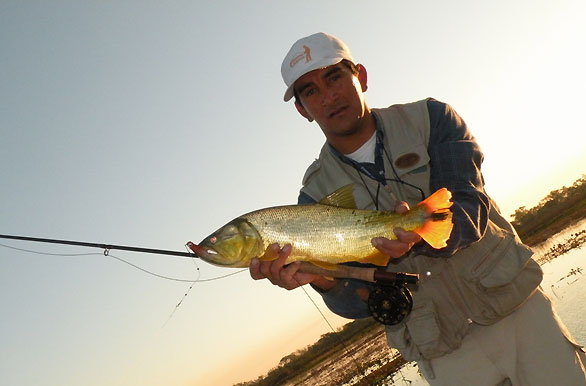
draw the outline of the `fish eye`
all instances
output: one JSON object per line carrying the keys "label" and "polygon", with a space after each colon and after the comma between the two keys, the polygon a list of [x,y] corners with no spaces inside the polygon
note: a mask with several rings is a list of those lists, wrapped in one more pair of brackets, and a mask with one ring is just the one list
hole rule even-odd
{"label": "fish eye", "polygon": [[216,236],[212,236],[210,239],[210,242],[213,244],[215,244],[217,240]]}

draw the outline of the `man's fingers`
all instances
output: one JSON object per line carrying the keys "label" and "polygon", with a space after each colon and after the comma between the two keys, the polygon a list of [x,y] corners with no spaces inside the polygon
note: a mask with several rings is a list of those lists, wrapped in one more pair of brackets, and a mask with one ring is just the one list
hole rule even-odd
{"label": "man's fingers", "polygon": [[410,248],[409,244],[406,244],[397,240],[391,240],[381,237],[372,239],[372,245],[384,254],[389,256],[392,258],[397,258],[403,256]]}
{"label": "man's fingers", "polygon": [[395,227],[394,232],[397,236],[399,241],[409,244],[413,244],[418,242],[421,241],[421,236],[418,234],[414,232],[408,231],[406,231],[401,228],[396,228]]}
{"label": "man's fingers", "polygon": [[[300,272],[301,262],[295,262],[285,265],[291,253],[292,249],[291,245],[287,244],[281,248],[276,244],[271,244],[266,251],[262,261],[256,258],[252,259],[249,266],[249,271],[252,278],[256,280],[267,278],[274,285],[290,290],[309,283],[320,278],[318,275]],[[332,285],[329,282],[327,288],[331,288]]]}
{"label": "man's fingers", "polygon": [[[283,248],[279,248],[276,255],[277,259],[273,261],[270,265],[270,273],[272,278],[280,278],[281,271],[285,263],[291,252],[291,245],[287,244]],[[278,249],[278,244],[277,247]]]}
{"label": "man's fingers", "polygon": [[264,255],[266,260],[273,260],[277,258],[279,253],[280,249],[279,245],[276,243],[272,243],[274,244],[269,245],[266,250]]}
{"label": "man's fingers", "polygon": [[382,237],[372,238],[372,245],[384,254],[394,258],[400,257],[407,253],[413,246],[413,245],[421,240],[421,238],[417,233],[404,230],[400,228],[396,228],[394,231],[397,237],[397,240],[392,240]]}
{"label": "man's fingers", "polygon": [[401,214],[407,213],[406,212],[410,209],[408,204],[404,201],[402,201],[396,204],[394,209],[396,213]]}
{"label": "man's fingers", "polygon": [[290,290],[298,287],[308,283],[304,283],[304,278],[300,275],[304,275],[298,272],[300,265],[298,261],[287,266],[282,269],[280,274],[282,285],[285,288]]}
{"label": "man's fingers", "polygon": [[265,278],[275,285],[290,289],[297,287],[294,277],[298,269],[298,267],[289,268],[284,266],[292,250],[291,245],[287,244],[281,249],[278,244],[272,244],[267,247],[262,261],[256,258],[252,259],[249,267],[249,271],[252,278],[256,280]]}
{"label": "man's fingers", "polygon": [[253,258],[250,263],[249,268],[249,272],[251,276],[254,280],[259,280],[265,278],[260,271],[260,262],[258,258]]}

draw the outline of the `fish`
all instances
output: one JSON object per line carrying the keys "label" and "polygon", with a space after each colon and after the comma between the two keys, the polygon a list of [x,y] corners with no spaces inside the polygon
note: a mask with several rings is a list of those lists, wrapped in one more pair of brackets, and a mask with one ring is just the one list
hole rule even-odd
{"label": "fish", "polygon": [[373,264],[377,266],[386,266],[390,257],[383,254],[372,245],[371,240],[376,237],[385,237],[389,239],[397,239],[393,229],[398,228],[418,233],[423,240],[436,249],[445,247],[452,231],[451,192],[445,188],[440,189],[403,214],[387,211],[357,209],[353,193],[353,185],[349,184],[340,188],[316,203],[268,207],[239,216],[214,232],[198,244],[187,242],[188,247],[201,259],[215,266],[239,268],[248,267],[252,259],[273,260],[277,258],[273,253],[267,253],[268,246],[275,243],[282,245],[289,244],[293,247],[285,264],[297,261],[306,261],[322,268],[335,270],[338,264],[348,262],[356,262]]}

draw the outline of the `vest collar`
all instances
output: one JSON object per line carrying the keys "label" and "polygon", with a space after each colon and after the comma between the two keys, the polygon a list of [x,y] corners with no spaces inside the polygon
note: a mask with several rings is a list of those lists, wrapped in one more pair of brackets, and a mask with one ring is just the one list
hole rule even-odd
{"label": "vest collar", "polygon": [[375,157],[375,163],[360,163],[346,156],[338,151],[328,142],[328,147],[331,153],[340,160],[356,169],[357,171],[378,182],[383,186],[387,184],[385,177],[384,158],[383,159],[384,145],[384,135],[380,121],[374,113],[372,112],[375,123],[376,136]]}

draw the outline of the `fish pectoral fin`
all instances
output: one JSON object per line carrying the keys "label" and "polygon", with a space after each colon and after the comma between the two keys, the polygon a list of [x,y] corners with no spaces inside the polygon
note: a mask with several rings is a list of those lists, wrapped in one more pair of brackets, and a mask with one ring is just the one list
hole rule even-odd
{"label": "fish pectoral fin", "polygon": [[388,263],[390,259],[390,257],[379,252],[375,252],[374,254],[370,255],[365,258],[360,260],[360,262],[373,264],[379,266],[387,266]]}
{"label": "fish pectoral fin", "polygon": [[274,249],[269,247],[265,252],[263,255],[259,256],[258,257],[259,260],[264,261],[272,261],[277,259],[278,257],[278,252]]}

